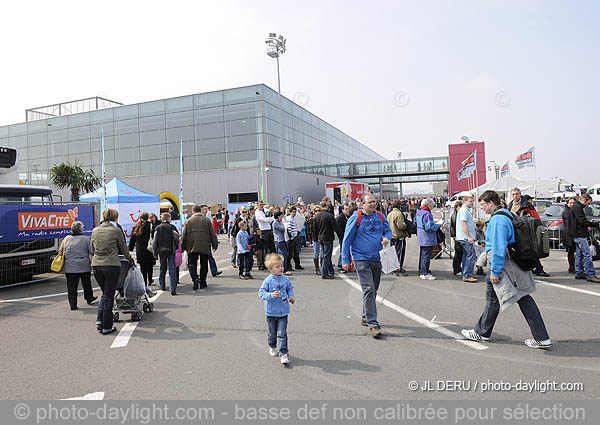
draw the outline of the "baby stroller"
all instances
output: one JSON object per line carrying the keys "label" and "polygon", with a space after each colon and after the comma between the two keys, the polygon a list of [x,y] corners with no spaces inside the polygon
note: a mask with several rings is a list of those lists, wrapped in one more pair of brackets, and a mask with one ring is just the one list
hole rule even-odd
{"label": "baby stroller", "polygon": [[131,266],[128,260],[124,256],[120,256],[120,260],[121,262],[119,279],[117,283],[113,309],[113,321],[117,323],[120,319],[120,314],[131,314],[131,321],[140,321],[143,313],[152,312],[154,309],[154,304],[150,300],[147,293],[144,291],[143,295],[134,297],[127,297],[124,290],[124,283]]}

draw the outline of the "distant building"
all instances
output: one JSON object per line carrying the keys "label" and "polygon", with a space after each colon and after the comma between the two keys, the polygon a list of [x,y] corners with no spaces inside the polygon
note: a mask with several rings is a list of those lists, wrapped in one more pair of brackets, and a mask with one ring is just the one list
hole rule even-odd
{"label": "distant building", "polygon": [[185,201],[226,203],[260,197],[263,192],[267,201],[282,203],[280,151],[280,123],[282,132],[286,174],[286,193],[294,199],[301,195],[306,202],[316,201],[324,195],[326,182],[340,179],[295,169],[320,165],[381,160],[385,158],[285,97],[281,98],[282,112],[278,108],[278,94],[264,84],[216,91],[115,107],[116,101],[84,112],[70,113],[67,108],[45,107],[27,111],[28,122],[0,127],[0,146],[16,147],[20,153],[19,178],[32,184],[47,184],[50,167],[64,161],[79,161],[83,167],[92,169],[101,177],[102,151],[101,133],[104,133],[106,180],[117,176],[132,186],[151,193],[166,191],[179,193],[180,140],[183,140],[184,195]]}

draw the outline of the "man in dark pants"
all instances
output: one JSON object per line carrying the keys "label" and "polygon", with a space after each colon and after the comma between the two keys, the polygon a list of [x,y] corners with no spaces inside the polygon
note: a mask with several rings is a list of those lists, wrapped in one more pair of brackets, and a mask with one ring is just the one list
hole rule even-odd
{"label": "man in dark pants", "polygon": [[[527,292],[527,295],[522,296],[516,301],[529,326],[534,338],[525,340],[525,344],[532,348],[549,348],[552,344],[539,310],[533,298],[529,294],[535,289],[531,272],[521,270],[506,254],[507,247],[515,242],[515,233],[511,219],[503,214],[513,215],[506,209],[501,208],[499,196],[497,192],[489,190],[480,195],[479,201],[482,209],[486,214],[492,214],[486,234],[486,250],[490,259],[490,272],[488,276],[486,292],[486,303],[484,311],[474,329],[463,329],[462,334],[465,338],[475,341],[489,341],[496,320],[500,310],[500,302],[493,285],[503,285],[505,274],[509,265],[512,269],[511,275],[518,281],[517,288]],[[507,285],[514,285],[512,281]]]}
{"label": "man in dark pants", "polygon": [[[182,248],[188,252],[188,267],[194,290],[201,289],[205,289],[207,286],[206,278],[208,273],[208,264],[211,246],[215,252],[218,246],[218,240],[211,223],[209,219],[202,213],[202,209],[208,207],[205,205],[194,205],[192,210],[193,215],[186,221],[181,238]],[[200,277],[197,273],[197,265],[198,257],[200,260]]]}
{"label": "man in dark pants", "polygon": [[[257,209],[254,213],[254,217],[264,237],[267,242],[267,248],[269,253],[273,253],[277,252],[275,246],[272,227],[272,224],[274,220],[273,216],[267,216],[264,210],[264,204],[262,201],[258,201]],[[249,226],[249,233],[253,233],[256,229],[250,228],[253,226]]]}
{"label": "man in dark pants", "polygon": [[[349,215],[350,208],[349,208],[348,204],[344,204],[340,207],[342,208],[340,214],[336,218],[336,222],[339,229],[342,234],[344,233]],[[343,274],[347,272],[342,268],[342,256],[341,249],[343,242],[343,238],[339,238],[340,250],[337,267]]]}
{"label": "man in dark pants", "polygon": [[462,201],[456,201],[451,219],[450,233],[452,238],[453,238],[454,244],[453,271],[453,275],[457,275],[462,273],[462,266],[463,248],[461,243],[456,240],[456,233],[457,217],[458,211],[462,206]]}
{"label": "man in dark pants", "polygon": [[393,208],[387,217],[392,233],[391,245],[395,247],[396,254],[399,262],[399,268],[393,274],[397,276],[407,276],[406,270],[403,268],[405,256],[406,242],[406,237],[409,236],[406,230],[407,227],[404,214],[400,211],[401,205],[401,201],[396,199],[393,203]]}
{"label": "man in dark pants", "polygon": [[[221,272],[223,271],[218,270],[218,268],[212,252],[211,253],[209,249],[209,255],[208,260],[211,273],[213,277],[215,277],[223,273]],[[208,219],[208,213],[209,209],[208,206],[203,206],[201,213],[206,216],[207,216]]]}
{"label": "man in dark pants", "polygon": [[334,234],[337,234],[339,238],[343,240],[343,235],[338,227],[333,214],[328,209],[328,204],[324,201],[320,203],[321,211],[316,216],[313,222],[315,227],[315,231],[318,235],[318,240],[323,252],[323,257],[321,271],[321,275],[322,279],[334,279],[334,270],[332,262],[332,257]]}

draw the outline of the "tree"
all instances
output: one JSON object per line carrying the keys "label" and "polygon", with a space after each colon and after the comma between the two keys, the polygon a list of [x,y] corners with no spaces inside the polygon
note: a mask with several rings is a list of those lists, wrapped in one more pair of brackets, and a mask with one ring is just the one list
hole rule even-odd
{"label": "tree", "polygon": [[79,201],[79,193],[81,189],[86,193],[94,190],[102,184],[102,180],[97,176],[94,173],[92,169],[84,170],[82,169],[79,162],[76,159],[73,164],[68,162],[54,165],[50,171],[50,182],[61,189],[69,187],[71,191],[71,200],[75,202]]}

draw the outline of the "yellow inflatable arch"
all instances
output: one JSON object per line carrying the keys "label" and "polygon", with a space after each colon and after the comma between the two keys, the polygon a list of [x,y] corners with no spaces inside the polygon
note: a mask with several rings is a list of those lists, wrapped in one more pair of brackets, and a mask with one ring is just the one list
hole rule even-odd
{"label": "yellow inflatable arch", "polygon": [[162,192],[158,194],[161,202],[163,200],[168,200],[173,206],[175,210],[178,214],[181,214],[181,211],[178,199],[171,193],[169,192]]}

